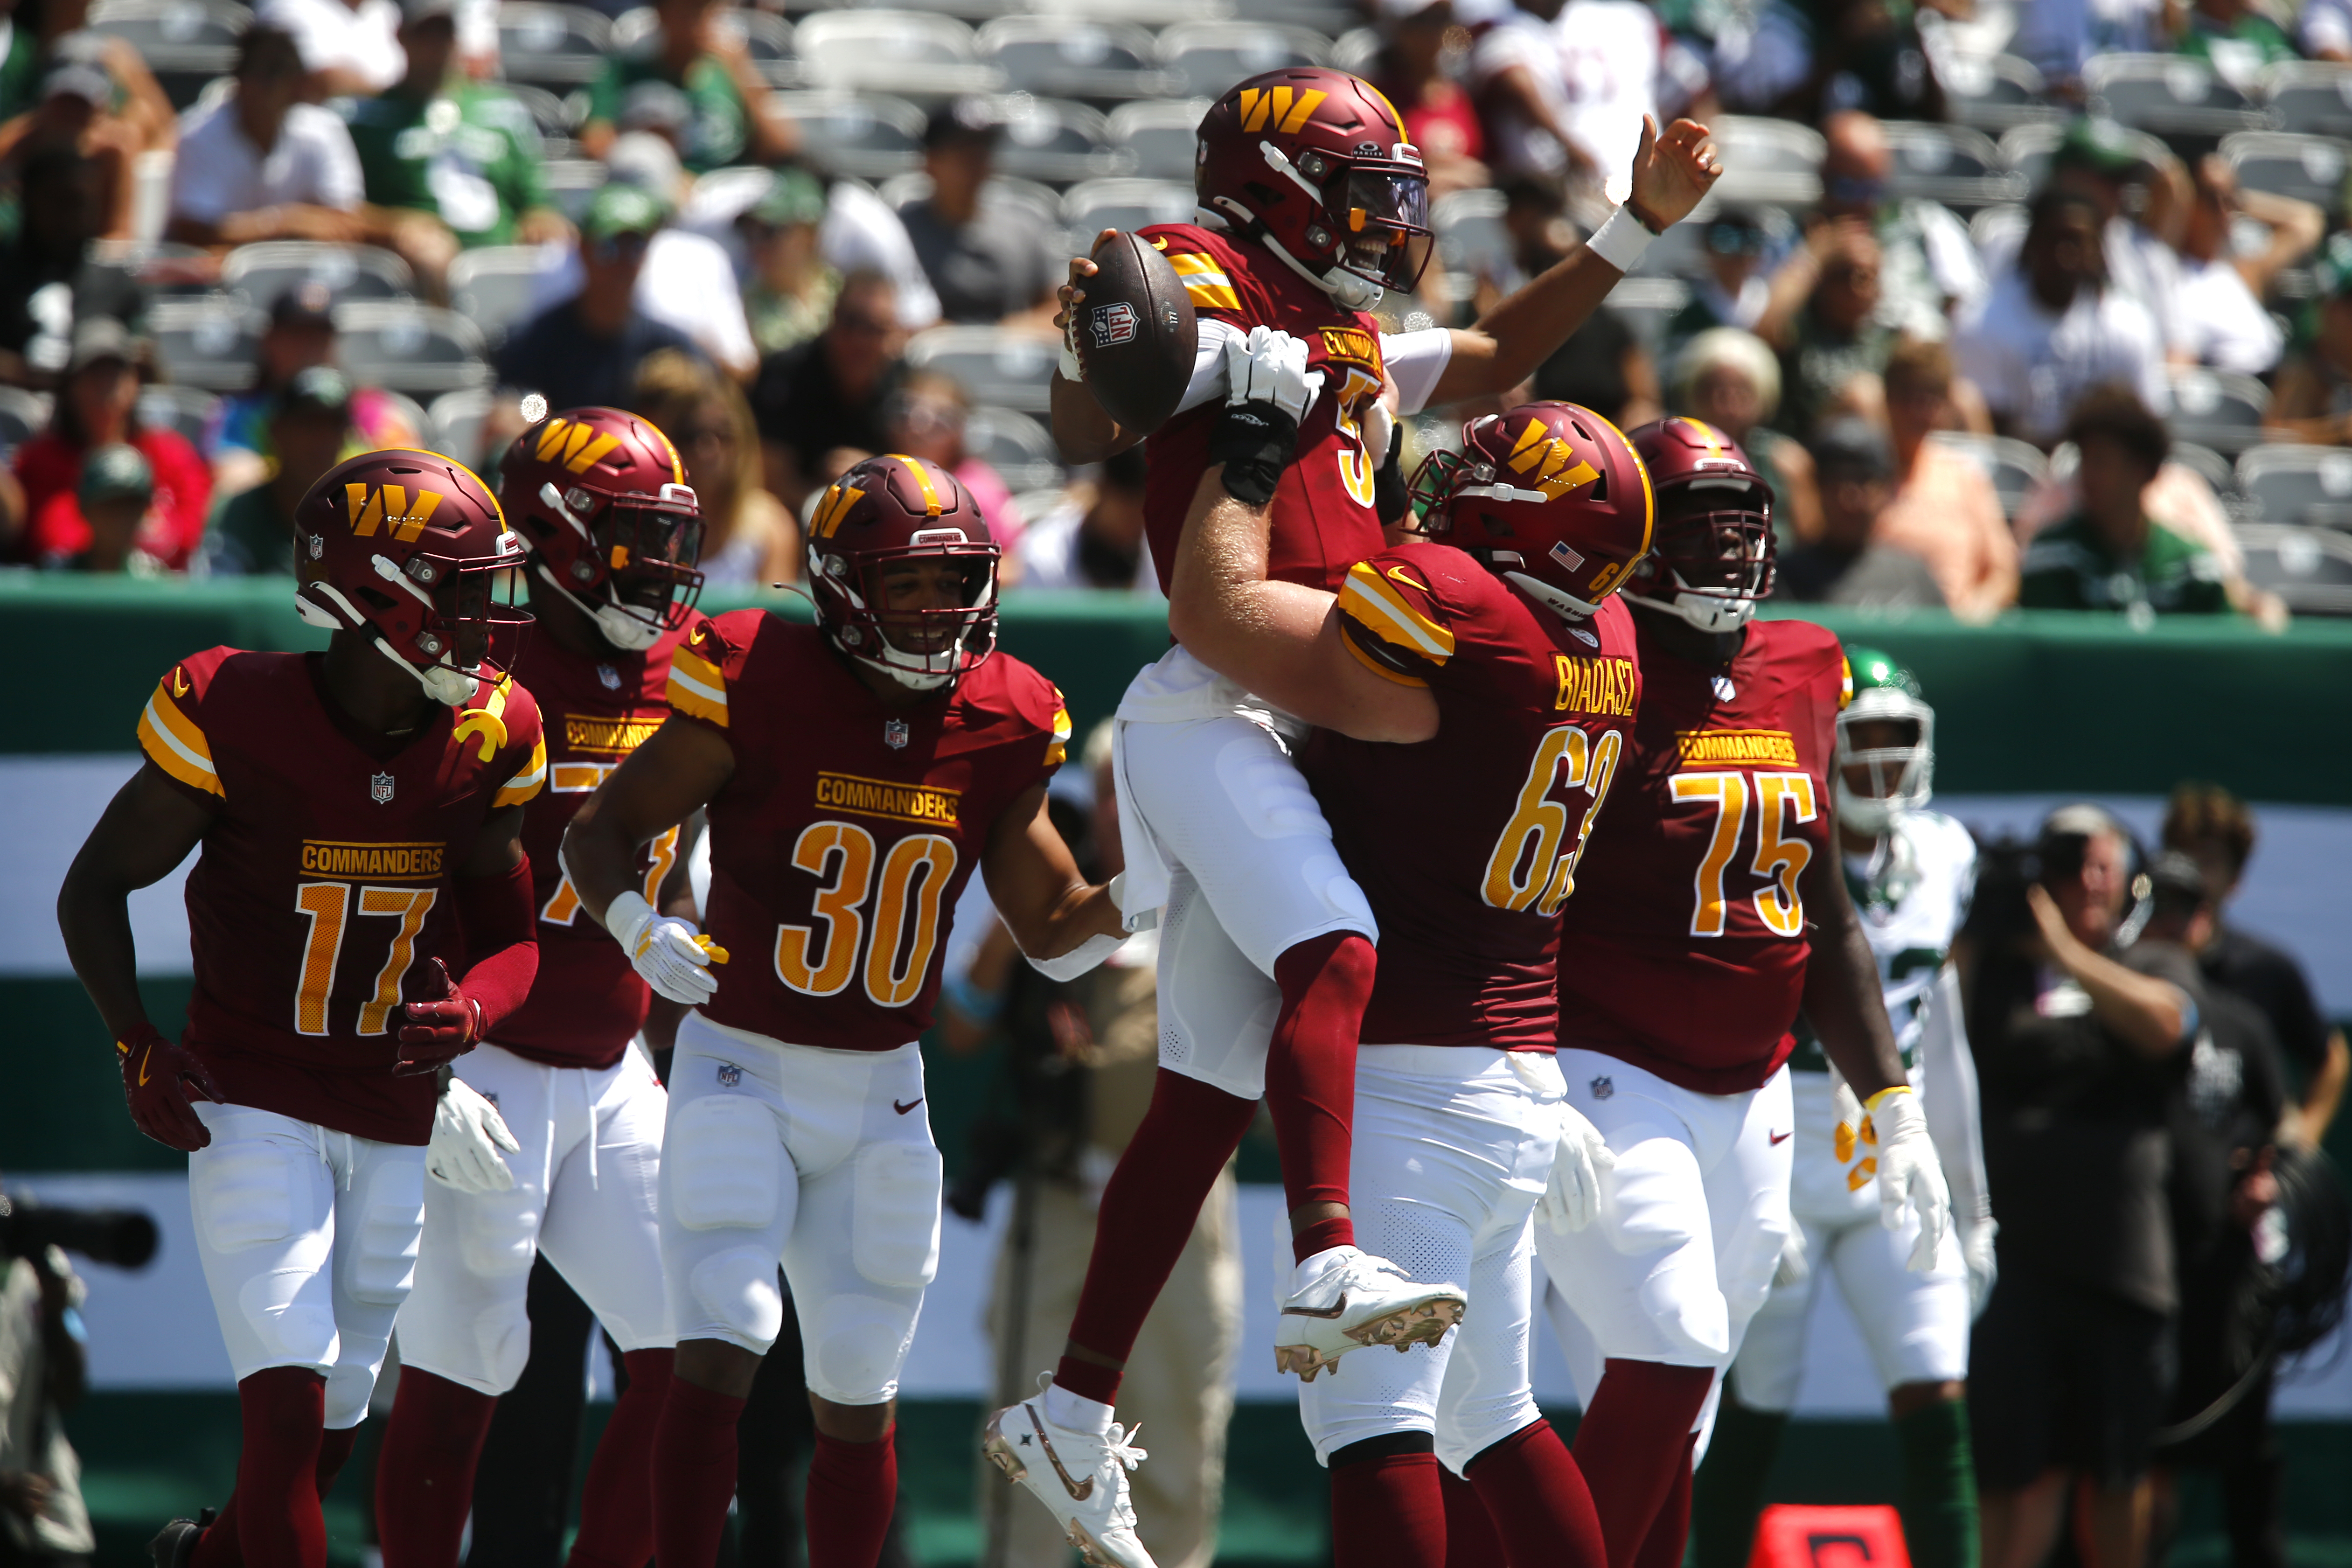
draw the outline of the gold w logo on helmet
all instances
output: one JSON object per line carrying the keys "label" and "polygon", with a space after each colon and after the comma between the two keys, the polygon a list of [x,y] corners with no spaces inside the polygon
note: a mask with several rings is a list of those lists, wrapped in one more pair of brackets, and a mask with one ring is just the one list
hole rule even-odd
{"label": "gold w logo on helmet", "polygon": [[813,536],[819,539],[830,539],[865,493],[863,489],[843,483],[834,485],[824,492],[812,519],[811,527]]}
{"label": "gold w logo on helmet", "polygon": [[1552,436],[1540,419],[1530,418],[1517,440],[1507,460],[1514,472],[1532,477],[1538,489],[1548,498],[1556,499],[1600,479],[1598,471],[1587,461],[1578,457],[1568,441]]}
{"label": "gold w logo on helmet", "polygon": [[401,542],[415,542],[444,498],[439,492],[419,489],[412,495],[404,486],[388,484],[373,489],[360,482],[345,485],[348,511],[355,536],[369,537],[386,526],[393,539]]}
{"label": "gold w logo on helmet", "polygon": [[533,454],[541,461],[561,462],[572,474],[582,474],[621,444],[618,437],[595,430],[593,426],[560,418],[551,419],[541,432]]}
{"label": "gold w logo on helmet", "polygon": [[1297,91],[1286,85],[1268,89],[1243,89],[1240,93],[1240,114],[1243,131],[1255,133],[1265,130],[1270,122],[1281,132],[1290,134],[1298,132],[1328,93],[1319,90]]}

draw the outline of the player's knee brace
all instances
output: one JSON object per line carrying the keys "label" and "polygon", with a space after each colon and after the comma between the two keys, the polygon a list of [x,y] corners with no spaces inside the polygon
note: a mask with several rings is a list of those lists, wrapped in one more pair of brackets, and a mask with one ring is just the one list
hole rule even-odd
{"label": "player's knee brace", "polygon": [[810,1391],[835,1404],[860,1405],[878,1404],[893,1395],[914,1331],[917,1313],[913,1306],[869,1296],[845,1295],[826,1298],[803,1317],[803,1331],[808,1348],[806,1368]]}
{"label": "player's knee brace", "polygon": [[893,1142],[870,1144],[856,1154],[853,1178],[852,1263],[860,1276],[879,1286],[918,1289],[930,1283],[938,1268],[942,1162],[937,1150],[923,1143]]}
{"label": "player's knee brace", "polygon": [[730,1336],[763,1353],[781,1331],[783,1302],[777,1279],[777,1258],[764,1247],[750,1246],[730,1248],[701,1258],[689,1272],[688,1284],[696,1302]]}
{"label": "player's knee brace", "polygon": [[678,1222],[688,1229],[766,1228],[774,1219],[779,1199],[782,1151],[773,1112],[754,1100],[719,1093],[697,1100],[678,1110],[665,1150],[672,1204]]}

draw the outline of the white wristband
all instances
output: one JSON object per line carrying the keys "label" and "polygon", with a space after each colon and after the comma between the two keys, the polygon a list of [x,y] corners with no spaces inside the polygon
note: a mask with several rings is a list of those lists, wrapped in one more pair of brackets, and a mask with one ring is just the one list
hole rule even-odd
{"label": "white wristband", "polygon": [[609,934],[626,950],[633,950],[635,940],[655,916],[654,909],[642,895],[632,889],[615,896],[605,910],[603,922]]}
{"label": "white wristband", "polygon": [[1629,272],[1644,253],[1655,237],[1622,205],[1587,240],[1587,248],[1622,272]]}
{"label": "white wristband", "polygon": [[1039,958],[1024,954],[1033,968],[1051,980],[1066,983],[1075,980],[1097,966],[1122,945],[1122,938],[1097,933],[1070,952],[1053,958]]}

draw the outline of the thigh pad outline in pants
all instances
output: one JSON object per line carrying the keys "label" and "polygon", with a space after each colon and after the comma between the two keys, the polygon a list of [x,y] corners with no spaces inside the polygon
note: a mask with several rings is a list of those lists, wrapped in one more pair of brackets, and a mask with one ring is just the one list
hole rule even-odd
{"label": "thigh pad outline in pants", "polygon": [[337,1158],[350,1162],[338,1174],[333,1280],[339,1353],[327,1379],[324,1422],[328,1430],[345,1430],[363,1420],[389,1346],[394,1321],[414,1284],[425,1216],[425,1148],[351,1138]]}
{"label": "thigh pad outline in pants", "polygon": [[657,1193],[667,1096],[646,1061],[634,1049],[613,1068],[593,1074],[575,1068],[591,1106],[586,1132],[557,1165],[540,1245],[623,1352],[671,1346],[677,1342],[662,1277]]}
{"label": "thigh pad outline in pants", "polygon": [[740,1050],[725,1058],[701,1048],[688,1019],[676,1054],[658,1184],[660,1247],[672,1323],[679,1340],[713,1339],[763,1356],[781,1329],[783,1302],[775,1272],[796,1208],[797,1190],[782,1137],[776,1066]]}
{"label": "thigh pad outline in pants", "polygon": [[1888,1232],[1874,1218],[1856,1225],[1832,1249],[1828,1261],[1870,1352],[1883,1384],[1890,1390],[1910,1384],[1966,1380],[1973,1309],[1957,1237],[1947,1231],[1933,1270],[1915,1273],[1907,1268],[1908,1254],[1917,1237],[1917,1219],[1906,1213],[1904,1227]]}
{"label": "thigh pad outline in pants", "polygon": [[1269,977],[1276,957],[1304,941],[1336,931],[1353,931],[1377,941],[1377,928],[1367,900],[1339,858],[1320,807],[1279,740],[1265,728],[1235,716],[1172,723],[1124,722],[1122,731],[1134,807],[1150,826],[1171,863],[1189,870],[1238,951]]}
{"label": "thigh pad outline in pants", "polygon": [[1222,925],[1189,870],[1180,867],[1171,871],[1169,901],[1163,910],[1157,961],[1159,1065],[1248,1101],[1262,1100],[1272,1033],[1280,1014],[1281,995],[1274,981],[1245,957]]}
{"label": "thigh pad outline in pants", "polygon": [[783,1248],[783,1264],[803,1331],[805,1383],[813,1394],[837,1405],[871,1406],[895,1399],[927,1288],[938,1270],[942,1165],[923,1115],[897,1113],[895,1106],[925,1098],[919,1055],[910,1047],[868,1057],[845,1077],[834,1115],[861,1117],[855,1152],[801,1180],[798,1217]]}
{"label": "thigh pad outline in pants", "polygon": [[1814,1297],[1827,1273],[1829,1254],[1839,1245],[1844,1228],[1800,1220],[1796,1223],[1803,1237],[1809,1268],[1803,1278],[1790,1284],[1774,1284],[1764,1305],[1750,1318],[1729,1376],[1729,1385],[1740,1404],[1750,1410],[1777,1414],[1792,1412],[1802,1379],[1809,1321]]}
{"label": "thigh pad outline in pants", "polygon": [[213,1134],[211,1143],[189,1155],[191,1208],[204,1274],[215,1301],[234,1374],[239,1381],[267,1367],[291,1365],[313,1367],[323,1375],[334,1363],[339,1350],[331,1277],[335,1175],[323,1158],[317,1128],[275,1112],[199,1101],[193,1108]]}

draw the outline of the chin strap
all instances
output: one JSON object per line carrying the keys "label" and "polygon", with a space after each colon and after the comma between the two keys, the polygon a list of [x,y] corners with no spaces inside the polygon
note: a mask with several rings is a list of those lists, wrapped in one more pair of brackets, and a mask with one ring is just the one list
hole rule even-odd
{"label": "chin strap", "polygon": [[[1384,287],[1339,267],[1319,275],[1290,253],[1267,229],[1260,220],[1229,198],[1217,197],[1241,217],[1245,231],[1301,278],[1324,293],[1343,309],[1368,312],[1377,307],[1387,292]],[[1216,226],[1230,227],[1222,222]]]}

